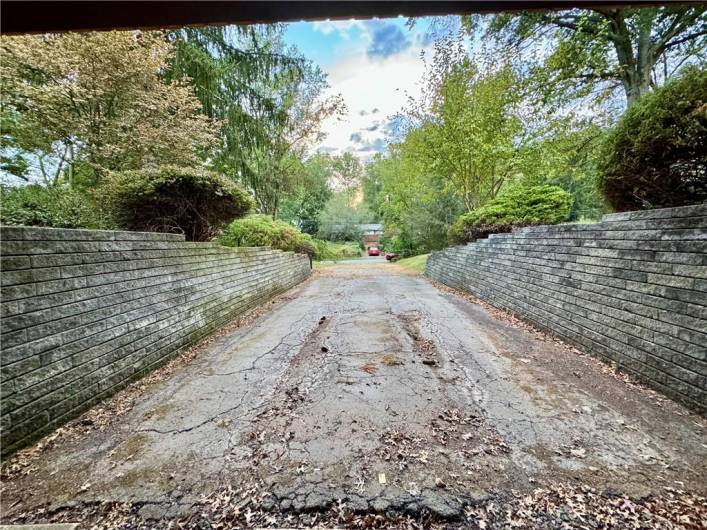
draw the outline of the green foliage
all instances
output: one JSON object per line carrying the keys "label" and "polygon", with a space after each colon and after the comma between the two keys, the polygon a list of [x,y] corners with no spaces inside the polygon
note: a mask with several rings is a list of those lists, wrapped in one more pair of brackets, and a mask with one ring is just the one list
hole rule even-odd
{"label": "green foliage", "polygon": [[333,194],[326,204],[324,209],[319,216],[319,224],[318,237],[324,239],[332,241],[345,241],[358,240],[361,236],[361,232],[358,225],[372,222],[373,218],[373,214],[363,203],[356,206],[351,206],[351,197],[349,193],[344,191]]}
{"label": "green foliage", "polygon": [[7,225],[38,226],[60,228],[81,228],[92,229],[111,228],[104,218],[91,197],[86,194],[62,186],[46,187],[37,184],[11,188],[0,187],[0,223]]}
{"label": "green foliage", "polygon": [[218,240],[222,244],[226,246],[247,247],[267,246],[284,251],[295,251],[299,249],[303,251],[308,245],[302,242],[311,243],[311,239],[307,238],[295,227],[280,220],[273,220],[271,216],[263,214],[253,214],[232,222],[224,229]]}
{"label": "green foliage", "polygon": [[385,233],[381,239],[381,248],[388,252],[391,252],[403,257],[416,255],[422,252],[423,246],[413,238],[409,231],[405,229],[400,229],[392,228]]}
{"label": "green foliage", "polygon": [[331,260],[335,261],[348,258],[360,257],[361,252],[359,243],[354,241],[348,242],[334,242],[317,239],[312,239],[313,242],[316,247],[316,252],[314,255],[314,259],[320,260]]}
{"label": "green foliage", "polygon": [[202,169],[166,166],[158,169],[118,172],[109,175],[99,191],[103,200],[117,223],[129,230],[183,233],[188,240],[199,241],[209,240],[216,234],[223,224],[248,212],[253,206],[252,198],[230,180],[216,173]]}
{"label": "green foliage", "polygon": [[283,27],[279,25],[235,27],[185,28],[169,33],[177,48],[167,76],[174,79],[190,79],[207,115],[219,119],[222,139],[214,161],[215,168],[238,179],[254,196],[258,211],[278,216],[281,197],[296,191],[302,168],[302,159],[310,141],[319,135],[322,119],[340,111],[342,104],[338,97],[324,97],[324,90],[328,87],[324,73],[295,49],[286,47],[282,37]]}
{"label": "green foliage", "polygon": [[302,180],[291,193],[286,194],[282,200],[278,217],[297,226],[303,232],[313,235],[317,234],[319,227],[319,214],[324,208],[332,193],[328,182],[333,173],[334,160],[330,155],[317,154],[304,161]]}
{"label": "green foliage", "polygon": [[601,178],[601,188],[607,200],[616,211],[648,208],[669,207],[699,203],[707,200],[707,93],[707,69],[689,68],[681,77],[669,82],[662,88],[645,96],[629,109],[607,137],[602,151]]}
{"label": "green foliage", "polygon": [[2,86],[3,156],[14,160],[4,163],[3,169],[21,178],[28,179],[27,165],[49,186],[62,181],[89,187],[95,185],[107,171],[137,169],[146,165],[171,164],[196,165],[217,141],[214,122],[202,114],[201,107],[190,86],[183,82],[165,83],[162,76],[173,48],[160,32],[143,32],[113,31],[1,37],[0,42],[0,71]]}
{"label": "green foliage", "polygon": [[579,97],[608,98],[621,89],[629,107],[673,74],[678,68],[686,64],[703,61],[707,36],[704,30],[707,19],[707,10],[704,6],[668,5],[655,8],[636,8],[551,10],[520,13],[505,13],[494,16],[485,31],[476,31],[485,25],[481,16],[466,18],[465,22],[470,34],[480,36],[487,44],[494,41],[500,53],[509,51],[529,71],[539,94],[555,104],[566,104],[569,99]]}
{"label": "green foliage", "polygon": [[492,233],[507,232],[515,227],[545,224],[555,224],[566,220],[571,210],[572,198],[570,194],[556,186],[543,185],[529,188],[521,187],[508,190],[483,206],[477,209],[462,215],[454,225],[450,228],[449,235],[450,240],[457,244],[474,240],[485,237]]}
{"label": "green foliage", "polygon": [[496,195],[506,180],[514,174],[516,161],[522,156],[522,147],[529,137],[528,132],[518,110],[520,78],[508,67],[491,73],[482,73],[467,58],[441,74],[441,80],[432,89],[430,109],[418,128],[410,132],[402,146],[403,150],[412,148],[415,152],[414,156],[424,167],[426,171],[443,179],[445,187],[455,192],[463,202],[467,210],[474,209]]}
{"label": "green foliage", "polygon": [[550,136],[530,144],[526,147],[522,163],[518,164],[519,174],[512,184],[527,187],[548,184],[558,186],[572,195],[573,199],[572,209],[567,220],[572,221],[581,219],[590,220],[598,220],[607,209],[598,187],[598,169],[599,153],[604,131],[594,125],[582,123],[577,127],[555,127]]}
{"label": "green foliage", "polygon": [[453,188],[448,187],[444,178],[439,177],[432,168],[419,158],[419,152],[416,148],[419,134],[410,133],[403,144],[390,146],[390,156],[377,156],[367,165],[366,174],[377,182],[378,189],[375,204],[383,219],[384,229],[382,244],[384,249],[406,255],[416,254],[442,248],[447,244],[447,229],[465,209],[462,200]]}

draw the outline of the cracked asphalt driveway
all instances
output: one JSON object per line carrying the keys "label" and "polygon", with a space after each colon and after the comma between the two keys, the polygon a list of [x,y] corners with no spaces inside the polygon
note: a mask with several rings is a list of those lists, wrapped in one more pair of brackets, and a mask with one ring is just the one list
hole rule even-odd
{"label": "cracked asphalt driveway", "polygon": [[340,501],[357,512],[431,513],[448,519],[458,516],[463,509],[506,491],[529,491],[541,486],[571,482],[641,496],[672,486],[704,495],[707,457],[704,419],[647,389],[623,380],[605,365],[495,312],[388,264],[354,264],[323,269],[265,316],[216,340],[199,357],[139,397],[131,410],[100,430],[57,444],[41,453],[28,472],[4,482],[3,520],[43,519],[41,515],[105,500],[132,504],[144,520],[185,516],[202,498],[225,487],[258,489],[261,509],[294,512],[325,510]]}

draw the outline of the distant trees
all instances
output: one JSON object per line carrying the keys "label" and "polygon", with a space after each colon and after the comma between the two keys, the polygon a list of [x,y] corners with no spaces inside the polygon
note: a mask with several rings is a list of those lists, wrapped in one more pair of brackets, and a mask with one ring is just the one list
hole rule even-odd
{"label": "distant trees", "polygon": [[362,203],[353,203],[351,196],[347,191],[340,191],[332,194],[319,216],[319,223],[318,236],[323,239],[334,241],[352,241],[359,240],[361,236],[361,231],[358,225],[373,222],[373,213]]}
{"label": "distant trees", "polygon": [[319,216],[332,193],[329,181],[334,173],[334,160],[331,156],[323,154],[316,154],[304,161],[302,169],[301,177],[290,192],[284,195],[282,199],[279,214],[280,218],[295,225],[305,233],[312,235],[317,234],[319,227]]}

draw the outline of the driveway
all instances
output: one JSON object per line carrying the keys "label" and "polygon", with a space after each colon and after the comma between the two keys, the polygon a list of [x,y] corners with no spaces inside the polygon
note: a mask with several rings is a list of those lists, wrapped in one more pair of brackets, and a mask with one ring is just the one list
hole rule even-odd
{"label": "driveway", "polygon": [[502,506],[546,506],[532,495],[571,496],[570,506],[592,501],[605,510],[612,498],[644,504],[669,497],[668,504],[687,491],[678,503],[693,522],[703,513],[707,471],[705,421],[671,401],[624,378],[600,362],[539,333],[504,314],[437,287],[388,263],[360,263],[322,268],[257,320],[214,339],[190,363],[177,363],[169,375],[135,387],[71,425],[53,441],[21,453],[4,467],[3,521],[103,521],[107,527],[136,525],[159,526],[174,518],[186,526],[275,525],[382,526],[410,521],[420,525],[474,525],[503,513]]}

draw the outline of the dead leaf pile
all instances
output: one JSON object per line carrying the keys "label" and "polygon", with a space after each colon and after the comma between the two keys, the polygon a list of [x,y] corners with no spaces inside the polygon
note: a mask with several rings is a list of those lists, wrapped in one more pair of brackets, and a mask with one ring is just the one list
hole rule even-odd
{"label": "dead leaf pile", "polygon": [[560,484],[544,489],[538,489],[528,495],[517,497],[502,505],[497,502],[487,502],[481,505],[467,508],[467,519],[471,528],[490,529],[512,528],[529,529],[553,528],[612,529],[698,530],[702,529],[707,516],[707,499],[697,495],[667,488],[663,494],[639,499],[632,499],[626,496],[600,492],[587,486]]}

